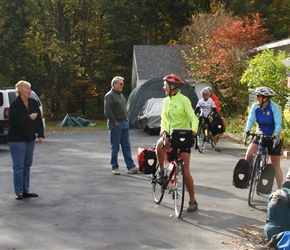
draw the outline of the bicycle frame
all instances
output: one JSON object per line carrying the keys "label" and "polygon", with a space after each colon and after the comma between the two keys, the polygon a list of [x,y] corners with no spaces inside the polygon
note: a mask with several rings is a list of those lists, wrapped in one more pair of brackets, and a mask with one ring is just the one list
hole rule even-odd
{"label": "bicycle frame", "polygon": [[[159,204],[162,200],[164,195],[165,189],[169,190],[169,194],[171,194],[174,201],[175,216],[179,219],[183,211],[184,199],[185,188],[184,171],[184,163],[180,155],[180,149],[174,149],[169,153],[167,154],[167,158],[171,153],[174,159],[169,159],[172,161],[169,161],[173,166],[168,176],[165,177],[165,183],[166,184],[162,185],[158,183],[158,174],[159,164],[155,174],[153,174],[151,179],[152,191],[153,199],[156,204]],[[173,178],[173,186],[171,187],[168,185]],[[166,139],[166,134],[163,138]]]}
{"label": "bicycle frame", "polygon": [[[183,164],[183,160],[180,157],[180,153],[177,152],[177,159],[175,159],[169,162],[173,165],[173,166],[169,174],[169,176],[165,176],[165,185],[167,188],[169,183],[172,179],[173,176],[173,180],[175,184],[177,180],[177,176],[178,166],[181,164]],[[176,190],[176,187],[174,187],[168,190],[173,190],[175,188]]]}
{"label": "bicycle frame", "polygon": [[[263,166],[267,165],[268,158],[268,154],[267,150],[263,147],[263,142],[264,138],[274,139],[262,133],[253,133],[249,135],[253,137],[251,141],[256,138],[258,141],[258,147],[257,151],[253,156],[253,160],[251,165],[250,178],[249,188],[248,201],[248,205],[251,206],[254,198],[254,196],[255,190],[259,196],[259,192],[256,190],[257,184],[260,179]],[[245,145],[246,143],[246,137],[245,139]]]}
{"label": "bicycle frame", "polygon": [[208,125],[207,118],[205,117],[200,117],[200,122],[197,134],[197,142],[198,146],[197,148],[200,153],[204,150],[206,142],[211,144],[213,148],[214,145],[213,144],[211,132],[209,128],[209,123]]}
{"label": "bicycle frame", "polygon": [[174,203],[175,213],[177,218],[180,218],[181,215],[183,210],[185,189],[184,172],[183,166],[184,162],[180,156],[180,150],[178,149],[173,149],[171,152],[175,155],[175,150],[176,152],[177,157],[170,162],[173,166],[173,167],[166,181],[166,187],[168,187],[168,185],[171,181],[173,177],[173,187],[169,188],[169,194],[172,194],[172,199],[173,197]]}

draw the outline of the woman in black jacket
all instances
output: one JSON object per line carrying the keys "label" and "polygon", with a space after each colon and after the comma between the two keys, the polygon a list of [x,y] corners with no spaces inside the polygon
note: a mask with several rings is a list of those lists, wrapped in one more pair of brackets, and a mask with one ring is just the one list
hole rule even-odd
{"label": "woman in black jacket", "polygon": [[20,81],[15,85],[17,98],[11,103],[9,110],[9,116],[10,126],[7,138],[12,158],[13,168],[13,180],[15,195],[15,199],[20,200],[24,197],[38,197],[38,194],[30,192],[29,188],[30,180],[30,170],[33,160],[33,156],[35,145],[36,134],[38,135],[39,143],[44,144],[44,128],[40,110],[37,101],[31,98],[30,99],[31,91],[31,83],[24,81]]}

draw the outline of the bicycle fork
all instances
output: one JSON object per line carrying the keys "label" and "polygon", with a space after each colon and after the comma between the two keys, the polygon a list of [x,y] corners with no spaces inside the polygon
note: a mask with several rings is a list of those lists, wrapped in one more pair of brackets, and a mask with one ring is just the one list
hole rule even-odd
{"label": "bicycle fork", "polygon": [[[252,176],[254,171],[255,165],[254,167],[255,161],[258,156],[257,154],[254,154],[253,159],[251,166],[249,178],[250,180]],[[256,173],[255,180],[257,181],[259,179],[260,175],[260,166],[262,159],[260,158],[257,163],[259,165],[257,165],[258,167],[256,171]]]}

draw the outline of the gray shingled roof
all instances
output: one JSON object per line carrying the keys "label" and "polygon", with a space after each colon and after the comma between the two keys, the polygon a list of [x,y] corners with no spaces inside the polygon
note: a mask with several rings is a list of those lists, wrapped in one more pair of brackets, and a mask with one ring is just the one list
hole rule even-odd
{"label": "gray shingled roof", "polygon": [[134,50],[135,62],[137,74],[139,79],[145,80],[150,79],[155,77],[164,76],[168,74],[173,73],[179,75],[184,78],[188,77],[187,76],[185,68],[185,63],[181,54],[181,45],[135,45]]}

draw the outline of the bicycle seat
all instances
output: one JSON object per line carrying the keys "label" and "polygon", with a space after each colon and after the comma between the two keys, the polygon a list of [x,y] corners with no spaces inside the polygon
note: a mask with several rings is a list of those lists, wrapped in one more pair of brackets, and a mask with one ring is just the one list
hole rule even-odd
{"label": "bicycle seat", "polygon": [[169,161],[173,161],[177,159],[178,157],[178,151],[177,153],[178,149],[172,149],[171,151],[166,153],[167,157],[168,162]]}

